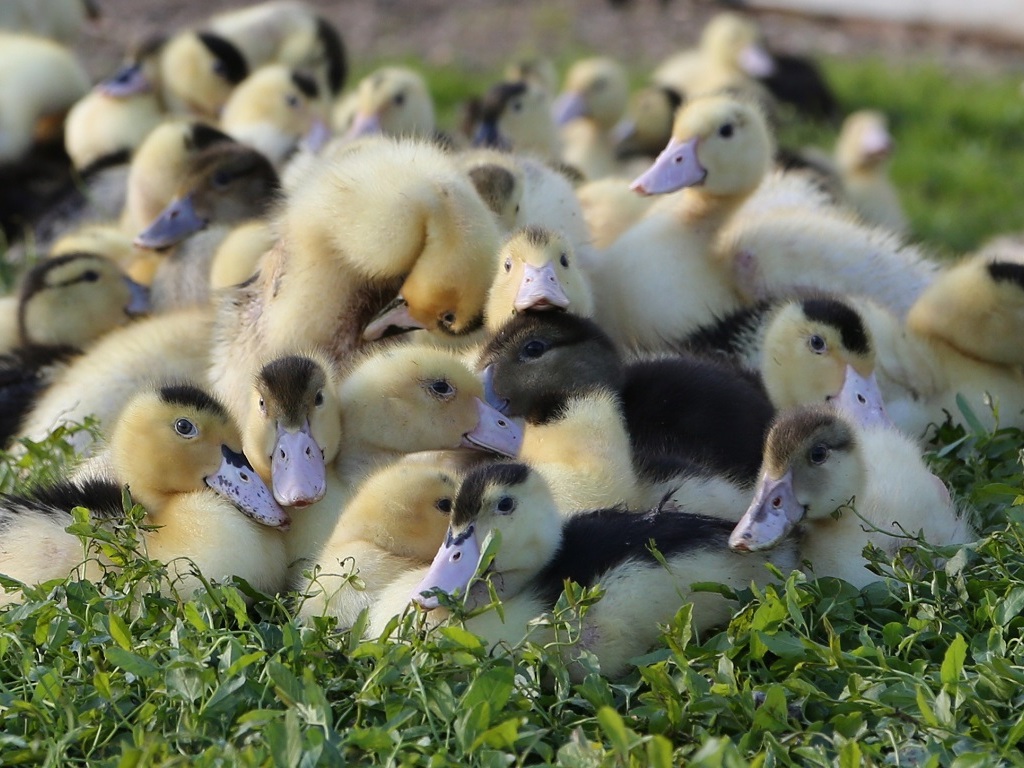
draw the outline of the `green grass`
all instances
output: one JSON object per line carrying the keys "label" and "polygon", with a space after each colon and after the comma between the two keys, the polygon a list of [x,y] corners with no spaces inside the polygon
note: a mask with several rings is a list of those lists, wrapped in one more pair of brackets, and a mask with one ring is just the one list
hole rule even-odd
{"label": "green grass", "polygon": [[[259,594],[243,583],[212,585],[183,606],[153,592],[167,569],[137,555],[138,507],[120,531],[95,530],[80,512],[73,528],[87,548],[125,566],[98,583],[56,582],[26,589],[24,602],[0,613],[0,765],[478,765],[645,766],[928,765],[1023,764],[1024,617],[1024,521],[1020,430],[984,431],[947,426],[940,430],[932,465],[958,496],[977,509],[985,536],[942,566],[935,558],[953,553],[923,548],[894,565],[874,561],[896,575],[859,592],[841,581],[791,576],[777,586],[741,594],[730,626],[694,639],[685,606],[631,676],[612,683],[593,671],[580,684],[569,681],[554,649],[527,644],[511,654],[495,653],[457,626],[424,635],[409,615],[398,629],[402,642],[360,638],[358,632],[336,633],[327,619],[304,627],[292,620],[292,600]],[[918,233],[930,244],[952,252],[969,249],[991,234],[1019,226],[1017,197],[1024,161],[1010,131],[1024,123],[1015,81],[949,82],[934,69],[892,73],[878,63],[831,62],[828,71],[847,107],[878,106],[891,114],[900,144],[893,170]],[[66,450],[59,434],[19,459],[0,458],[0,490],[9,491],[60,471]],[[460,100],[489,81],[446,70],[431,74],[446,120]],[[564,598],[556,620],[565,630],[597,595],[576,590]],[[830,144],[824,132],[808,130],[791,135]]]}

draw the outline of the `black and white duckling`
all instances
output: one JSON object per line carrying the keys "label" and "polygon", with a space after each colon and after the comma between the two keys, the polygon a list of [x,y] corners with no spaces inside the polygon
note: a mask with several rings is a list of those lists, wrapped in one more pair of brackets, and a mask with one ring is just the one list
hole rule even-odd
{"label": "black and white duckling", "polygon": [[431,139],[435,136],[436,126],[433,100],[424,78],[417,71],[404,67],[388,66],[376,70],[362,79],[357,87],[354,117],[345,134],[348,139],[380,134],[392,137],[419,138]]}
{"label": "black and white duckling", "polygon": [[[64,531],[71,522],[71,508],[87,506],[100,521],[117,521],[123,517],[122,486],[127,485],[133,499],[147,508],[145,522],[159,527],[141,534],[147,555],[168,565],[171,593],[186,596],[201,585],[195,570],[210,578],[242,577],[257,588],[272,593],[284,587],[285,557],[280,528],[288,527],[288,519],[242,454],[239,433],[224,408],[203,391],[189,385],[168,385],[140,393],[130,400],[110,437],[109,456],[113,477],[67,480],[30,492],[26,497],[0,496],[3,535],[0,539],[0,571],[27,584],[64,578],[83,565],[85,578],[96,578],[98,561],[84,552],[80,538]],[[9,594],[0,597],[6,604],[16,598]]]}
{"label": "black and white duckling", "polygon": [[441,466],[413,459],[399,461],[368,476],[345,507],[336,527],[316,557],[312,568],[313,578],[302,577],[297,588],[304,597],[297,615],[308,620],[315,616],[335,616],[340,629],[351,628],[361,612],[374,604],[379,593],[403,574],[428,566],[444,539],[458,486],[456,477]]}
{"label": "black and white duckling", "polygon": [[21,420],[39,394],[73,358],[104,334],[149,311],[149,294],[147,289],[129,279],[115,263],[105,258],[87,253],[72,253],[39,262],[23,276],[17,297],[6,301],[0,307],[5,314],[0,325],[6,338],[0,359],[0,441],[4,443],[16,432]]}
{"label": "black and white duckling", "polygon": [[321,92],[315,80],[307,74],[281,65],[268,65],[255,71],[233,91],[221,114],[219,124],[221,129],[238,141],[263,153],[279,169],[301,146],[315,154],[331,136],[320,99]]}
{"label": "black and white duckling", "polygon": [[470,133],[473,145],[530,154],[546,160],[557,160],[561,153],[561,144],[558,130],[551,113],[552,108],[549,91],[529,80],[497,83],[480,99]]}
{"label": "black and white duckling", "polygon": [[[624,364],[610,340],[594,322],[565,313],[532,313],[514,317],[496,335],[479,357],[489,401],[510,415],[523,415],[529,424],[556,423],[576,397],[584,401],[601,392],[610,399],[606,404],[607,423],[596,434],[618,437],[624,424],[629,443],[625,449],[610,437],[598,447],[584,434],[569,456],[578,456],[596,468],[595,484],[613,481],[611,473],[602,474],[597,460],[604,458],[609,466],[621,465],[622,450],[631,451],[634,468],[651,492],[644,499],[652,504],[671,487],[670,480],[678,480],[677,485],[693,487],[692,482],[711,482],[708,476],[724,478],[731,487],[753,482],[760,462],[762,441],[775,411],[759,384],[728,364],[692,356],[659,358]],[[522,456],[529,461],[532,430],[527,427]],[[739,510],[716,509],[715,514],[737,515]],[[726,508],[737,496],[727,492]]]}
{"label": "black and white duckling", "polygon": [[927,469],[916,443],[884,418],[884,405],[877,387],[863,378],[851,377],[837,400],[838,408],[824,405],[804,406],[781,413],[767,438],[761,476],[752,502],[728,540],[735,552],[767,551],[780,542],[788,542],[795,529],[802,559],[810,561],[816,576],[835,576],[861,587],[877,579],[862,559],[862,551],[869,542],[892,556],[916,536],[940,546],[966,543],[976,538],[970,524],[958,511],[942,481]]}
{"label": "black and white duckling", "polygon": [[[655,645],[663,624],[669,622],[684,603],[693,603],[693,627],[698,634],[728,621],[735,606],[719,593],[693,591],[693,583],[714,580],[738,589],[771,580],[765,559],[748,561],[726,549],[731,523],[670,508],[657,508],[643,514],[616,508],[579,513],[567,520],[560,517],[541,475],[520,464],[492,464],[473,470],[460,485],[446,539],[421,582],[412,591],[411,598],[423,608],[434,609],[439,605],[437,591],[464,598],[470,607],[487,601],[487,591],[482,582],[473,582],[487,537],[500,533],[500,546],[482,578],[490,581],[504,605],[502,613],[491,611],[466,619],[465,626],[493,643],[516,643],[529,633],[528,622],[552,610],[568,579],[585,587],[601,586],[605,595],[584,615],[578,640],[566,652],[571,660],[582,650],[596,654],[603,674],[616,678],[629,670],[629,661]],[[795,559],[782,548],[772,553],[775,563],[787,570]]]}
{"label": "black and white duckling", "polygon": [[217,144],[195,155],[187,165],[187,174],[175,197],[153,222],[137,235],[134,242],[138,247],[158,250],[177,246],[157,267],[152,284],[154,309],[158,311],[205,304],[209,301],[211,265],[218,246],[236,224],[265,216],[278,198],[279,177],[268,159],[261,152],[233,142]]}
{"label": "black and white duckling", "polygon": [[235,413],[243,411],[253,370],[260,360],[298,348],[323,348],[340,361],[358,347],[396,332],[423,328],[443,337],[466,335],[482,325],[487,292],[493,280],[500,237],[496,222],[464,173],[440,149],[428,143],[380,138],[368,141],[323,163],[287,200],[276,222],[279,244],[264,257],[258,277],[222,297],[213,383]]}
{"label": "black and white duckling", "polygon": [[579,60],[569,70],[561,93],[552,105],[555,122],[561,127],[562,160],[580,171],[586,179],[591,180],[614,174],[617,169],[613,130],[623,116],[628,102],[628,79],[623,65],[606,56]]}

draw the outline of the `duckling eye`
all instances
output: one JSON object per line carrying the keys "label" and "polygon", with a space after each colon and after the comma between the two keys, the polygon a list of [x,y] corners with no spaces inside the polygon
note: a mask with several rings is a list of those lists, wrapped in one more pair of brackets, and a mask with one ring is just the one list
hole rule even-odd
{"label": "duckling eye", "polygon": [[510,258],[507,258],[504,263],[504,268],[506,272],[510,272],[512,266],[512,262]]}
{"label": "duckling eye", "polygon": [[829,458],[830,450],[826,444],[818,444],[811,448],[808,454],[808,459],[812,464],[821,465]]}
{"label": "duckling eye", "polygon": [[450,498],[440,498],[435,503],[435,507],[443,514],[447,515],[451,513],[452,507],[452,502]]}
{"label": "duckling eye", "polygon": [[266,416],[267,412],[264,398],[261,396],[258,401],[258,405],[261,415]]}
{"label": "duckling eye", "polygon": [[294,94],[289,94],[286,98],[286,102],[289,107],[293,108],[297,108],[300,104],[300,100],[298,96]]}
{"label": "duckling eye", "polygon": [[823,337],[817,334],[813,334],[808,339],[808,345],[812,352],[816,354],[822,354],[827,351],[827,344]]}
{"label": "duckling eye", "polygon": [[217,188],[222,188],[227,187],[231,180],[231,176],[225,171],[219,171],[214,174],[211,179],[212,185]]}
{"label": "duckling eye", "polygon": [[405,100],[405,92],[400,92],[393,97],[393,102],[396,106],[400,106],[404,104]]}
{"label": "duckling eye", "polygon": [[560,265],[564,268],[568,268],[569,262],[567,254],[563,252],[560,255],[559,261]]}
{"label": "duckling eye", "polygon": [[718,133],[720,137],[727,139],[731,138],[734,134],[734,125],[730,123],[726,123],[719,127]]}
{"label": "duckling eye", "polygon": [[455,394],[455,389],[447,380],[441,379],[430,382],[429,389],[431,393],[443,399],[447,399],[451,397]]}
{"label": "duckling eye", "polygon": [[193,422],[185,418],[179,418],[174,424],[175,432],[180,436],[189,439],[196,437],[198,434],[198,428]]}
{"label": "duckling eye", "polygon": [[99,273],[94,270],[89,270],[82,274],[81,279],[86,282],[94,282],[98,281],[100,277]]}
{"label": "duckling eye", "polygon": [[506,495],[499,500],[496,506],[496,512],[499,514],[510,514],[515,509],[516,503],[515,499]]}
{"label": "duckling eye", "polygon": [[453,312],[447,312],[441,316],[440,320],[442,325],[446,327],[450,327],[455,323],[456,319],[456,314]]}
{"label": "duckling eye", "polygon": [[526,343],[522,348],[520,357],[523,359],[536,359],[543,355],[549,348],[549,344],[543,340],[533,339]]}
{"label": "duckling eye", "polygon": [[522,103],[518,100],[511,103],[511,107],[513,111],[521,111],[522,107]]}

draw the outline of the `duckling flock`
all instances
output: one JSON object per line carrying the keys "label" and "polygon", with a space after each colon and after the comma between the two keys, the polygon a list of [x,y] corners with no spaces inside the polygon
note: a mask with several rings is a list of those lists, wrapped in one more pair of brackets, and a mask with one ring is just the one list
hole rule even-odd
{"label": "duckling flock", "polygon": [[34,248],[45,255],[25,270],[18,292],[3,301],[2,437],[13,452],[65,424],[96,418],[102,439],[82,430],[70,438],[84,462],[60,483],[2,499],[0,572],[26,583],[98,574],[102,564],[66,531],[72,507],[85,505],[100,522],[122,518],[122,487],[147,509],[146,549],[172,568],[168,591],[186,598],[199,584],[193,565],[209,578],[241,577],[267,593],[294,591],[299,618],[332,615],[346,629],[367,611],[369,633],[389,632],[395,616],[415,608],[431,627],[448,621],[453,599],[474,610],[499,595],[504,611],[470,612],[466,625],[494,643],[519,641],[555,603],[567,580],[603,589],[566,661],[583,649],[597,655],[607,675],[622,674],[687,600],[698,632],[727,621],[735,604],[691,585],[712,580],[740,588],[801,566],[863,586],[875,578],[860,553],[869,541],[893,556],[920,537],[941,546],[973,540],[971,523],[921,457],[929,426],[959,415],[958,396],[987,424],[1024,427],[1024,263],[1019,254],[985,251],[946,265],[903,238],[904,222],[884,168],[892,144],[883,115],[861,112],[847,119],[835,155],[778,152],[771,126],[793,107],[832,118],[836,102],[808,64],[789,80],[746,17],[722,13],[706,27],[699,46],[666,60],[631,98],[624,67],[607,57],[578,61],[560,81],[545,60],[515,61],[503,80],[466,108],[462,129],[441,133],[424,77],[408,67],[383,66],[347,90],[346,52],[337,29],[302,4],[288,0],[215,15],[202,25],[137,45],[112,77],[92,87],[67,49],[23,31],[0,32],[0,156],[9,168],[24,167],[39,141],[59,130],[81,183],[4,216],[12,260]]}

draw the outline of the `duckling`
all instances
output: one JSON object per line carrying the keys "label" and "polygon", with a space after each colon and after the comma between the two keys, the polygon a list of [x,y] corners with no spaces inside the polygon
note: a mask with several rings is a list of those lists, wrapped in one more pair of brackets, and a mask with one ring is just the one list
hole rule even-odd
{"label": "duckling", "polygon": [[503,73],[506,82],[527,82],[542,88],[549,94],[555,93],[558,86],[558,75],[554,65],[550,59],[539,56],[523,56],[508,63]]}
{"label": "duckling", "polygon": [[480,102],[478,119],[471,135],[473,145],[533,154],[544,160],[557,160],[562,152],[558,131],[551,115],[551,104],[549,94],[544,88],[528,81],[500,82],[489,89]]}
{"label": "duckling", "polygon": [[714,247],[714,259],[726,270],[732,273],[736,290],[749,303],[773,296],[802,291],[830,290],[867,297],[885,306],[902,318],[925,289],[938,275],[940,267],[918,247],[906,243],[890,230],[866,227],[858,220],[839,210],[819,209],[814,210],[777,208],[763,211],[751,211],[732,220],[721,232]]}
{"label": "duckling", "polygon": [[482,325],[487,291],[492,281],[500,239],[496,222],[464,174],[439,149],[424,142],[376,139],[322,164],[288,199],[275,226],[280,235],[278,245],[264,257],[258,278],[222,297],[215,368],[211,379],[234,413],[242,413],[254,360],[295,348],[314,347],[327,349],[334,359],[341,360],[359,346],[396,331],[424,328],[443,337],[467,334]]}
{"label": "duckling", "polygon": [[997,364],[1010,365],[1024,365],[1024,353],[1019,342],[1021,325],[1024,320],[1024,257],[1006,248],[996,248],[962,260],[946,269],[924,291],[907,314],[907,326],[915,334],[948,344],[962,355]]}
{"label": "duckling", "polygon": [[85,169],[104,158],[124,156],[135,150],[152,130],[165,119],[165,113],[156,95],[152,93],[144,93],[125,98],[111,96],[102,88],[95,88],[75,102],[68,113],[64,126],[64,143],[66,151],[77,169]]}
{"label": "duckling", "polygon": [[537,226],[530,226],[513,233],[498,253],[499,266],[495,280],[490,289],[485,309],[486,327],[491,333],[496,332],[509,317],[526,311],[567,310],[586,318],[593,314],[593,299],[586,276],[582,273],[575,254],[567,239],[559,233]]}
{"label": "duckling", "polygon": [[654,160],[671,138],[674,116],[683,103],[682,95],[669,86],[650,85],[637,91],[630,97],[625,118],[615,127],[616,152],[619,159],[640,156]]}
{"label": "duckling", "polygon": [[[583,616],[578,638],[565,652],[572,661],[581,650],[596,654],[603,674],[615,678],[627,673],[630,659],[643,653],[658,641],[661,625],[671,620],[683,602],[692,602],[694,628],[699,634],[728,620],[734,608],[718,593],[692,591],[692,584],[712,578],[736,588],[770,581],[764,560],[750,561],[725,549],[731,524],[669,507],[638,513],[615,508],[581,513],[566,520],[557,515],[550,492],[538,473],[521,464],[489,464],[471,472],[459,487],[447,536],[422,581],[413,590],[412,600],[429,611],[438,609],[437,590],[464,598],[471,608],[487,598],[481,582],[473,582],[483,543],[492,532],[501,533],[500,545],[484,577],[494,586],[505,607],[500,614],[492,610],[466,619],[465,626],[493,643],[517,643],[529,632],[528,622],[552,610],[568,579],[586,587],[601,585],[606,592]],[[787,569],[794,559],[781,548],[772,554],[777,565]],[[573,665],[573,675],[580,678],[585,672]]]}
{"label": "duckling", "polygon": [[[196,381],[203,380],[210,365],[209,348],[213,317],[208,309],[176,312],[140,320],[109,332],[61,372],[54,382],[41,396],[18,430],[19,435],[39,442],[59,425],[83,423],[90,416],[95,417],[102,433],[109,431],[129,398],[155,380],[186,379]],[[88,455],[94,447],[94,437],[84,429],[70,437],[69,442],[79,455]]]}
{"label": "duckling", "polygon": [[177,245],[176,250],[162,261],[155,273],[153,282],[154,308],[158,311],[208,303],[210,293],[210,270],[217,248],[235,224],[263,216],[276,200],[279,184],[277,175],[268,159],[260,152],[232,142],[217,144],[195,155],[188,164],[187,175],[176,196],[158,217],[136,236],[134,243],[141,248],[162,249]]}
{"label": "duckling", "polygon": [[611,132],[625,113],[628,97],[628,79],[622,65],[610,58],[600,57],[577,61],[568,72],[563,90],[553,105],[554,120],[562,129],[562,161],[578,169],[588,181],[610,175],[616,171],[614,144]]}
{"label": "duckling", "polygon": [[53,257],[79,252],[89,253],[105,257],[126,269],[130,267],[138,255],[132,243],[132,237],[113,224],[88,224],[71,231],[59,238],[51,247],[48,256]]}
{"label": "duckling", "polygon": [[[766,551],[797,529],[802,559],[811,560],[816,576],[836,576],[860,588],[878,578],[868,570],[860,553],[869,542],[892,556],[916,534],[935,545],[963,544],[976,538],[968,521],[959,515],[943,483],[929,471],[912,439],[879,418],[866,402],[838,410],[824,405],[804,406],[782,413],[767,437],[761,478],[749,508],[729,538],[730,547],[737,552]],[[880,404],[876,388],[872,397]]]}
{"label": "duckling", "polygon": [[134,235],[155,220],[175,196],[186,175],[189,163],[196,154],[220,143],[233,141],[228,135],[202,122],[170,121],[157,126],[146,138],[133,155],[128,177],[125,203],[120,222],[122,229]]}
{"label": "duckling", "polygon": [[241,223],[230,230],[215,251],[210,268],[209,284],[213,291],[238,285],[252,278],[259,269],[260,260],[273,246],[276,240],[269,222],[262,219]]}
{"label": "duckling", "polygon": [[160,58],[160,81],[165,99],[173,111],[214,119],[223,107],[233,89],[258,67],[274,62],[315,70],[324,87],[334,95],[340,91],[347,73],[344,48],[334,27],[302,3],[286,1],[270,2],[216,15],[200,30],[187,30],[172,37],[162,51]]}
{"label": "duckling", "polygon": [[[521,457],[530,462],[534,446],[545,434],[531,425],[557,424],[575,413],[570,406],[575,399],[598,399],[591,408],[605,402],[605,424],[589,433],[606,435],[599,448],[587,441],[563,450],[563,457],[545,455],[545,460],[593,467],[593,487],[611,494],[611,488],[629,488],[622,478],[633,476],[644,496],[617,491],[626,501],[642,499],[641,506],[656,503],[668,490],[683,489],[671,495],[677,500],[689,499],[697,486],[708,490],[719,476],[727,483],[715,495],[725,494],[722,506],[702,508],[705,513],[737,517],[739,511],[732,505],[754,480],[761,456],[761,443],[775,411],[757,383],[726,364],[694,357],[664,358],[623,363],[609,338],[591,321],[565,313],[530,313],[513,318],[495,336],[479,357],[488,401],[509,415],[525,417],[528,423]],[[613,394],[612,403],[597,397],[604,393]],[[605,498],[605,504],[620,500],[613,496]]]}
{"label": "duckling", "polygon": [[714,317],[741,307],[730,275],[721,262],[707,257],[718,230],[762,182],[772,154],[772,141],[763,117],[755,107],[723,95],[691,101],[677,116],[672,140],[648,171],[632,184],[640,194],[662,194],[682,189],[681,193],[663,198],[641,219],[599,255],[590,271],[598,320],[621,347],[659,348],[667,338],[678,338]]}
{"label": "duckling", "polygon": [[576,189],[576,193],[590,237],[591,244],[598,249],[606,249],[648,212],[656,199],[651,197],[638,195],[631,189],[631,179],[617,176],[613,176],[586,182]]}
{"label": "duckling", "polygon": [[0,163],[19,160],[25,156],[34,144],[52,142],[59,139],[65,113],[89,90],[89,79],[82,65],[70,51],[50,40],[19,34],[0,32]]}
{"label": "duckling", "polygon": [[[284,587],[284,556],[282,535],[275,528],[287,527],[288,519],[241,453],[238,433],[223,407],[203,391],[191,385],[175,384],[144,391],[131,398],[110,437],[109,454],[115,477],[108,479],[64,480],[21,497],[0,496],[0,516],[4,533],[0,547],[0,571],[27,584],[66,577],[83,565],[85,578],[97,578],[97,562],[87,556],[78,537],[64,531],[71,522],[70,510],[78,505],[88,507],[101,522],[123,519],[122,485],[127,485],[134,500],[146,507],[146,522],[160,527],[140,534],[148,555],[167,564],[172,578],[167,591],[184,597],[202,585],[195,570],[210,578],[242,577],[256,588],[272,593]],[[2,595],[0,601],[10,603],[14,596]]]}
{"label": "duckling", "polygon": [[320,91],[315,80],[309,75],[282,65],[268,65],[255,71],[234,90],[225,105],[220,117],[220,128],[238,141],[260,151],[279,169],[303,142],[311,151],[316,152],[329,137],[329,130],[322,115],[319,101]]}
{"label": "duckling", "polygon": [[37,396],[72,358],[105,333],[149,310],[148,290],[131,280],[109,259],[86,253],[72,253],[39,262],[23,276],[15,306],[8,304],[3,309],[13,312],[14,317],[4,318],[3,325],[17,330],[0,357],[0,443],[6,443]]}
{"label": "duckling", "polygon": [[317,556],[312,580],[303,577],[297,590],[305,596],[297,615],[305,620],[322,615],[337,617],[339,629],[351,628],[361,612],[373,606],[378,593],[402,573],[428,565],[444,539],[457,489],[457,478],[440,467],[413,459],[398,461],[369,476],[346,506],[333,532]]}
{"label": "duckling", "polygon": [[908,230],[908,223],[897,194],[888,177],[888,162],[894,146],[886,115],[874,110],[861,110],[851,114],[844,120],[835,149],[835,161],[841,176],[846,199],[866,222],[902,234]]}
{"label": "duckling", "polygon": [[423,77],[417,72],[407,68],[390,66],[378,69],[361,80],[357,88],[355,116],[345,135],[349,139],[378,134],[395,137],[418,138],[433,138],[436,128],[433,100]]}
{"label": "duckling", "polygon": [[0,29],[31,34],[52,39],[68,46],[74,43],[86,21],[100,18],[100,9],[94,0],[10,0],[0,5]]}

